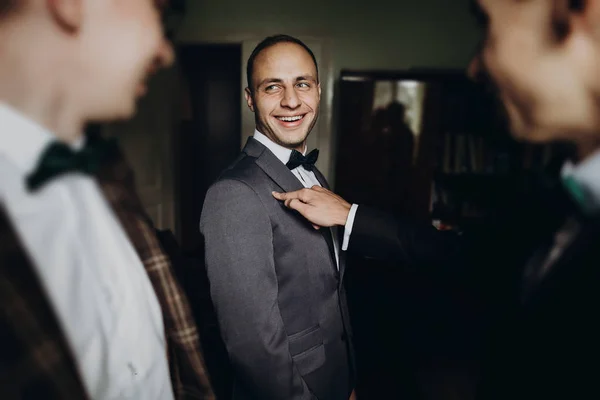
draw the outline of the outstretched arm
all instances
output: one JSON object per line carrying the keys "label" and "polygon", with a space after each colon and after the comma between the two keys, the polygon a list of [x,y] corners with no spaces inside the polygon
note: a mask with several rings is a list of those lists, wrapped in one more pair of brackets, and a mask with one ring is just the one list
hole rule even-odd
{"label": "outstretched arm", "polygon": [[371,258],[396,261],[406,264],[419,266],[426,264],[446,263],[461,256],[463,246],[461,238],[454,233],[437,231],[433,226],[425,224],[412,222],[407,220],[401,221],[390,215],[365,206],[352,206],[345,200],[331,191],[317,186],[311,188],[287,193],[273,193],[274,197],[284,202],[287,207],[297,211],[317,227],[344,226],[346,235],[349,240],[344,249]]}

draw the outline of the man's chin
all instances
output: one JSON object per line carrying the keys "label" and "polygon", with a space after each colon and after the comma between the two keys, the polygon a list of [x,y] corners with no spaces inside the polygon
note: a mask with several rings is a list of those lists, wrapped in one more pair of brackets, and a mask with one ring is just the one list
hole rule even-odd
{"label": "man's chin", "polygon": [[142,83],[140,83],[136,88],[136,98],[140,98],[146,95],[148,91],[148,88],[146,84]]}
{"label": "man's chin", "polygon": [[123,121],[129,120],[136,114],[137,110],[137,101],[133,101],[129,104],[125,105],[119,109],[115,109],[112,114],[107,114],[103,119],[102,117],[102,122]]}
{"label": "man's chin", "polygon": [[308,135],[309,134],[303,134],[303,135],[295,137],[285,137],[284,135],[284,140],[281,140],[281,144],[285,147],[291,149],[295,149],[300,147],[304,145],[306,142]]}
{"label": "man's chin", "polygon": [[543,144],[552,142],[558,138],[558,135],[554,132],[532,124],[528,124],[521,121],[511,121],[509,130],[513,138],[518,141],[534,144]]}

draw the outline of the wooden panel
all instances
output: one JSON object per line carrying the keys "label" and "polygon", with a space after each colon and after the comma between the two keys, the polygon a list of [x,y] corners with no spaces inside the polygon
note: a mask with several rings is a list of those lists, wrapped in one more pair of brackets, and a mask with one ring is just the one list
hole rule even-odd
{"label": "wooden panel", "polygon": [[150,82],[148,95],[140,101],[136,116],[129,121],[107,125],[103,128],[106,136],[116,136],[125,154],[135,173],[137,190],[145,207],[158,228],[175,230],[174,199],[174,176],[172,154],[172,140],[178,115],[176,96],[178,88],[177,70],[174,68],[167,71],[163,71]]}

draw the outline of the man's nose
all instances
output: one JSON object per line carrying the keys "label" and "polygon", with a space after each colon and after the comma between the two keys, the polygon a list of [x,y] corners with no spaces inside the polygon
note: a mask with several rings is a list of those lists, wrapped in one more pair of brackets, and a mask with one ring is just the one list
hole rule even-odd
{"label": "man's nose", "polygon": [[466,72],[468,77],[473,81],[477,82],[481,80],[481,76],[484,70],[482,52],[482,45],[479,45],[476,50],[469,63]]}
{"label": "man's nose", "polygon": [[167,68],[173,65],[175,58],[175,53],[172,45],[170,41],[165,38],[163,38],[160,43],[156,58],[156,63],[157,68]]}
{"label": "man's nose", "polygon": [[301,103],[299,98],[294,88],[286,88],[284,94],[283,98],[281,102],[281,106],[284,107],[292,109],[299,107]]}

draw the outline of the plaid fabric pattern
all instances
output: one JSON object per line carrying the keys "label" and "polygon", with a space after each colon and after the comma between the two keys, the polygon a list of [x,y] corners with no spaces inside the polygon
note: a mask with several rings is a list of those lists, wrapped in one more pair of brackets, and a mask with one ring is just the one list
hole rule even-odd
{"label": "plaid fabric pattern", "polygon": [[[3,209],[0,206],[0,400],[89,400],[69,347],[43,288]],[[99,181],[107,198],[138,253],[147,271],[162,309],[168,348],[169,363],[175,398],[179,400],[204,399],[215,399],[205,368],[200,345],[199,336],[188,301],[175,278],[171,262],[160,247],[151,221],[146,214],[135,191],[132,171],[121,157],[112,164],[105,167],[99,176]]]}
{"label": "plaid fabric pattern", "polygon": [[56,400],[84,400],[88,397],[81,381],[68,345],[37,276],[2,208],[0,208],[0,400],[37,400],[41,399]]}
{"label": "plaid fabric pattern", "polygon": [[101,171],[98,177],[99,182],[108,201],[114,210],[137,252],[149,276],[162,309],[169,352],[169,363],[175,396],[177,400],[200,399],[215,399],[204,363],[198,332],[188,300],[177,280],[170,260],[161,247],[152,222],[147,215],[135,190],[133,172],[122,156]]}

